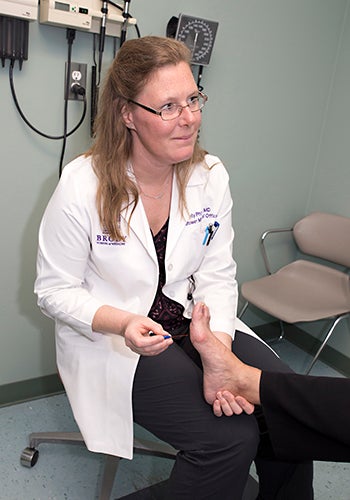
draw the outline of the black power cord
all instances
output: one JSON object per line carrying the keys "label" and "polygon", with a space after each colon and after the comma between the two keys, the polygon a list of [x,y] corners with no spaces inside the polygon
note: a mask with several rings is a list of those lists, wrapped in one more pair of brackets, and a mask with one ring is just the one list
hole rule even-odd
{"label": "black power cord", "polygon": [[[9,77],[11,93],[17,110],[21,117],[28,127],[38,134],[45,138],[53,140],[59,140],[63,139],[64,135],[56,136],[49,135],[39,130],[32,125],[26,117],[20,107],[16,94],[13,77],[14,61],[9,65]],[[83,114],[77,125],[69,132],[67,133],[67,137],[71,136],[81,125],[85,117],[86,111],[86,100],[84,100],[84,105],[85,103]]]}
{"label": "black power cord", "polygon": [[[67,28],[66,35],[68,46],[67,66],[66,73],[65,101],[64,112],[64,130],[62,139],[63,139],[59,165],[59,177],[61,177],[63,167],[63,163],[66,147],[67,142],[68,116],[68,97],[70,89],[71,62],[72,56],[72,48],[76,33],[75,29]],[[71,89],[76,91],[82,88],[78,83],[78,87],[74,87]]]}
{"label": "black power cord", "polygon": [[62,135],[56,136],[47,134],[41,131],[31,124],[24,114],[19,104],[14,85],[13,71],[15,61],[11,60],[9,68],[9,80],[12,97],[16,108],[20,116],[29,128],[42,137],[52,140],[63,140],[63,144],[61,154],[59,168],[59,175],[61,175],[66,142],[67,138],[77,131],[85,119],[87,108],[87,103],[85,97],[85,89],[79,85],[72,88],[72,91],[84,96],[84,107],[82,115],[76,126],[67,133],[68,109],[68,96],[69,92],[71,59],[72,46],[75,36],[75,29],[67,29],[68,53],[67,72],[66,79],[65,96],[64,119],[64,131]]}

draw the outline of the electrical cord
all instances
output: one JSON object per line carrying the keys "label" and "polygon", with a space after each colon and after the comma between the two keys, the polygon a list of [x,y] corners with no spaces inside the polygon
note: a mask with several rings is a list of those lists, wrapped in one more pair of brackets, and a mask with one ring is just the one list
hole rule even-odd
{"label": "electrical cord", "polygon": [[[17,98],[13,79],[13,75],[14,61],[11,61],[9,68],[9,75],[11,94],[17,110],[25,124],[35,132],[43,137],[57,141],[63,139],[64,135],[49,135],[42,132],[36,128],[31,124],[22,111]],[[86,114],[86,107],[87,109],[86,99],[84,99],[84,108],[82,116],[76,126],[71,130],[67,134],[67,138],[76,132],[80,126],[83,122]]]}
{"label": "electrical cord", "polygon": [[[85,119],[87,108],[87,102],[85,96],[86,90],[78,84],[76,84],[70,88],[71,61],[72,47],[75,36],[75,30],[68,28],[66,32],[66,35],[68,43],[68,51],[67,64],[66,77],[64,115],[64,128],[63,135],[55,136],[44,133],[31,124],[24,114],[19,104],[14,85],[13,71],[14,67],[14,60],[11,60],[9,68],[9,80],[12,97],[16,108],[20,116],[29,128],[42,137],[52,140],[63,140],[59,165],[59,177],[61,176],[63,165],[64,156],[66,148],[67,138],[73,134],[81,125]],[[82,115],[76,126],[68,132],[67,130],[68,126],[68,96],[70,90],[77,95],[82,95],[84,106]]]}
{"label": "electrical cord", "polygon": [[68,117],[68,98],[70,87],[71,62],[72,51],[72,47],[75,37],[75,30],[70,28],[66,29],[66,36],[68,44],[68,53],[67,60],[66,79],[65,94],[64,117],[64,125],[63,140],[60,158],[59,167],[59,179],[61,176],[63,167],[63,163],[66,147],[67,139]]}
{"label": "electrical cord", "polygon": [[135,28],[137,33],[138,38],[141,38],[141,34],[137,24],[135,24]]}
{"label": "electrical cord", "polygon": [[[70,136],[80,127],[85,118],[86,114],[87,106],[86,100],[84,97],[84,107],[82,115],[78,123],[73,129],[68,132],[58,136],[50,135],[43,132],[38,129],[33,125],[29,121],[24,114],[20,106],[16,93],[14,83],[14,75],[13,77],[14,63],[16,61],[11,61],[9,68],[9,78],[10,88],[13,100],[16,108],[22,119],[26,124],[30,128],[35,132],[41,136],[51,140],[61,140]],[[69,74],[67,70],[67,78],[66,82],[68,82],[66,86],[65,92],[65,109],[67,106],[67,101],[66,96],[68,95],[69,87]],[[69,41],[69,52],[71,52],[71,44]]]}
{"label": "electrical cord", "polygon": [[[15,89],[14,84],[13,76],[14,62],[16,61],[11,61],[9,68],[9,77],[11,93],[14,101],[15,106],[21,117],[28,127],[38,134],[48,139],[55,140],[59,140],[63,139],[64,135],[56,136],[49,135],[39,130],[31,124],[22,111],[17,98]],[[72,130],[67,133],[67,137],[71,136],[81,125],[84,120],[86,113],[87,104],[86,103],[86,99],[84,99],[84,108],[82,116],[78,123]]]}
{"label": "electrical cord", "polygon": [[[103,1],[102,14],[102,21],[101,28],[99,36],[99,61],[97,66],[96,55],[96,37],[94,33],[93,46],[93,52],[94,64],[96,67],[96,86],[99,87],[101,82],[101,77],[102,61],[104,45],[104,39],[106,31],[106,24],[108,17],[108,5],[110,5],[121,11],[125,20],[133,18],[133,16],[128,12],[129,4],[130,0],[125,1],[125,7],[120,6],[111,0]],[[141,34],[139,28],[137,24],[134,24],[137,34],[138,38],[141,38]],[[122,30],[121,34],[120,45],[121,46],[126,33]],[[114,57],[116,54],[116,45],[114,48]]]}
{"label": "electrical cord", "polygon": [[66,79],[64,106],[64,126],[63,139],[60,158],[59,167],[59,178],[61,177],[63,166],[64,157],[66,148],[67,139],[68,117],[68,97],[70,88],[69,88],[71,69],[71,60],[72,48],[73,42],[75,38],[75,30],[71,29],[66,29],[66,36],[68,43],[68,54],[67,58]]}
{"label": "electrical cord", "polygon": [[[109,4],[123,12],[124,10],[125,9],[121,6],[117,4],[111,0],[108,0],[108,2]],[[141,34],[137,24],[135,24],[135,28],[139,39],[141,36]],[[125,14],[124,14],[126,18],[133,18],[133,16],[129,13]]]}
{"label": "electrical cord", "polygon": [[[93,137],[94,131],[94,123],[97,110],[98,101],[101,82],[101,76],[102,62],[104,43],[105,42],[101,39],[105,37],[105,33],[108,10],[108,4],[123,12],[123,16],[125,20],[133,17],[129,12],[125,12],[125,8],[124,8],[110,0],[105,1],[107,2],[103,2],[102,13],[105,17],[103,29],[101,28],[99,36],[99,43],[97,43],[98,37],[97,33],[93,35],[93,64],[92,69],[91,92],[91,108],[90,131],[91,138]],[[117,52],[117,44],[116,42],[117,38],[114,38],[113,57],[115,57]],[[136,23],[135,26],[138,38],[141,38],[141,33]],[[97,63],[97,44],[99,47],[99,57]],[[120,43],[118,48],[120,48],[122,41],[122,32],[121,34]]]}

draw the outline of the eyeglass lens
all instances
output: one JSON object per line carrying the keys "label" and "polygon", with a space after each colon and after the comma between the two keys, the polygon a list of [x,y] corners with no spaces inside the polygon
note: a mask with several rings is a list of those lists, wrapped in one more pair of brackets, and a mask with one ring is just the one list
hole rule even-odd
{"label": "eyeglass lens", "polygon": [[160,113],[163,120],[168,120],[176,118],[182,114],[183,109],[187,107],[193,112],[201,110],[204,106],[207,100],[207,96],[199,94],[196,98],[191,100],[186,106],[176,106],[175,104],[173,108],[167,109],[163,109]]}

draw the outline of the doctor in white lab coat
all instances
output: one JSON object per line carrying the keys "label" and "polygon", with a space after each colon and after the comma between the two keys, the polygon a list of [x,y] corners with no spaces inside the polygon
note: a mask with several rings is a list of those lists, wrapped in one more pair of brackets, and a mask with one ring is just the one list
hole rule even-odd
{"label": "doctor in white lab coat", "polygon": [[[133,214],[128,235],[128,211],[121,219],[121,226],[127,236],[125,242],[114,242],[101,226],[96,207],[97,178],[91,167],[91,158],[81,156],[65,167],[63,174],[45,212],[40,229],[37,278],[35,288],[41,309],[56,321],[57,358],[59,372],[68,394],[74,413],[89,450],[132,458],[133,422],[130,396],[134,374],[139,356],[127,347],[122,336],[94,332],[91,327],[95,312],[106,303],[147,317],[156,292],[158,275],[158,263],[153,241],[142,202],[138,203]],[[178,188],[174,179],[172,189],[172,196],[165,263],[168,278],[163,292],[184,306],[186,317],[190,318],[193,303],[204,300],[211,310],[211,329],[228,332],[233,336],[236,328],[255,336],[236,316],[237,296],[237,284],[235,280],[235,266],[232,256],[231,200],[227,173],[219,159],[207,154],[204,162],[195,169],[187,185],[189,215],[183,219],[178,211]],[[202,244],[210,221],[219,221],[219,229],[209,245]]]}
{"label": "doctor in white lab coat", "polygon": [[[197,137],[206,96],[198,92],[189,64],[190,54],[180,42],[160,37],[146,37],[123,44],[108,74],[99,109],[94,147],[85,155],[79,157],[66,166],[59,183],[45,211],[40,228],[35,290],[40,308],[56,322],[57,365],[78,425],[89,450],[132,458],[134,419],[180,450],[170,482],[169,499],[240,499],[259,440],[258,426],[253,416],[217,418],[203,397],[201,368],[184,354],[191,348],[190,339],[177,340],[174,325],[187,332],[193,305],[202,301],[210,308],[212,332],[230,348],[236,331],[240,330],[237,346],[246,344],[244,339],[252,339],[241,352],[263,368],[286,369],[274,354],[236,317],[237,299],[236,267],[232,257],[233,231],[231,221],[232,202],[228,174],[220,160],[200,149]],[[272,476],[281,484],[290,479],[299,464],[289,465]],[[298,498],[309,500],[311,473],[308,465],[307,480],[298,483]],[[173,382],[187,371],[196,374],[178,384]],[[262,486],[265,467],[259,469]],[[276,480],[269,478],[268,487]],[[279,498],[266,495],[259,498]]]}

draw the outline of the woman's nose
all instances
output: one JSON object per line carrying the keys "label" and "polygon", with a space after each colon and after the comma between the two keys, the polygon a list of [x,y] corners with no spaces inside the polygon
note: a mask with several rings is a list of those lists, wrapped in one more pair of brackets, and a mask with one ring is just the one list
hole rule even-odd
{"label": "woman's nose", "polygon": [[194,113],[190,110],[189,105],[182,107],[182,111],[180,117],[179,117],[181,122],[181,120],[187,123],[191,123],[197,120],[196,119],[195,113]]}

